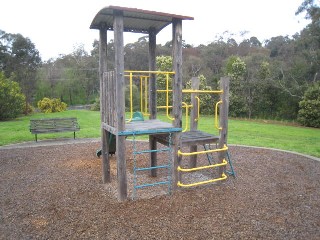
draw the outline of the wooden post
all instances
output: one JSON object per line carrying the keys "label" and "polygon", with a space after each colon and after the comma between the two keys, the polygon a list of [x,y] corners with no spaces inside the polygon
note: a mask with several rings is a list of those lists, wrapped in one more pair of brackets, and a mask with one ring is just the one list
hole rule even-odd
{"label": "wooden post", "polygon": [[[198,117],[199,119],[198,112],[198,101],[196,97],[199,95],[196,93],[191,93],[191,99],[192,109],[190,113],[190,130],[193,131],[197,130],[198,126]],[[191,82],[192,91],[193,90],[199,90],[199,88],[200,82],[198,77],[192,77]],[[189,159],[189,167],[191,168],[195,168],[197,165],[197,155],[191,155]],[[192,145],[194,146],[190,146],[190,152],[196,152],[197,150],[197,145]]]}
{"label": "wooden post", "polygon": [[[149,111],[150,115],[149,119],[156,119],[157,115],[157,111],[156,106],[157,108],[157,101],[156,103],[157,98],[156,85],[156,75],[154,74],[150,74],[149,83]],[[155,29],[150,29],[149,32],[149,71],[155,71],[156,69],[156,34]]]}
{"label": "wooden post", "polygon": [[[150,114],[149,119],[156,119],[157,115],[157,101],[156,80],[156,75],[154,74],[150,74],[149,83],[149,112]],[[149,71],[155,71],[156,69],[156,32],[154,28],[153,28],[149,30]],[[149,135],[149,147],[152,151],[157,149],[157,142],[155,138],[151,135]],[[150,155],[151,167],[155,167],[157,164],[157,153],[155,152],[151,152]],[[156,178],[157,174],[157,169],[152,169],[151,172],[151,176]]]}
{"label": "wooden post", "polygon": [[[172,51],[173,59],[173,69],[175,72],[173,83],[173,116],[174,118],[173,122],[173,126],[177,128],[182,128],[182,19],[173,19],[172,23],[173,37],[173,41],[172,39],[173,45]],[[177,168],[180,164],[181,158],[178,154],[178,151],[180,147],[180,137],[181,133],[173,133],[173,154],[174,158],[173,167],[173,188],[177,188],[177,183],[179,178]]]}
{"label": "wooden post", "polygon": [[[222,129],[220,132],[220,137],[218,145],[218,148],[223,148],[224,145],[227,144],[228,124],[228,119],[229,99],[229,77],[222,77],[220,80],[220,89],[224,91],[221,95],[222,104],[220,106],[219,116],[220,120],[220,126]],[[226,157],[226,153],[225,151],[223,152],[219,152],[218,157],[220,164]],[[225,171],[226,167],[224,166],[219,168],[219,174],[221,174]]]}
{"label": "wooden post", "polygon": [[107,30],[104,26],[99,29],[99,39],[100,37],[99,46],[99,67],[100,89],[100,104],[101,126],[101,141],[102,149],[101,147],[102,159],[102,179],[103,183],[111,182],[110,173],[109,148],[109,141],[107,141],[107,137],[108,135],[107,131],[103,128],[102,124],[106,119],[105,115],[106,115],[105,107],[106,103],[106,99],[105,84],[104,74],[107,70]]}
{"label": "wooden post", "polygon": [[[117,118],[116,129],[120,132],[125,130],[125,92],[124,69],[124,56],[123,33],[123,12],[114,10],[114,20],[113,24],[114,32],[115,56],[115,62],[116,84],[116,98],[117,106],[113,106],[117,108],[116,112]],[[127,198],[127,186],[126,163],[125,155],[126,149],[125,140],[125,136],[119,136],[117,133],[116,138],[116,147],[117,167],[118,189],[118,198],[121,202]]]}

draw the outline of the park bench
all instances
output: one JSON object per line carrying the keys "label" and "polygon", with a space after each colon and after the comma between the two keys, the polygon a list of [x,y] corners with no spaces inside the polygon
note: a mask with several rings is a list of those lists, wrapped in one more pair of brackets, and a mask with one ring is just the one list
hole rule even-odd
{"label": "park bench", "polygon": [[73,118],[58,118],[38,119],[31,119],[30,122],[30,132],[35,135],[35,139],[37,142],[37,134],[49,133],[62,132],[68,132],[66,131],[74,132],[74,140],[75,138],[75,132],[80,130],[80,127],[77,121],[77,118],[71,117]]}

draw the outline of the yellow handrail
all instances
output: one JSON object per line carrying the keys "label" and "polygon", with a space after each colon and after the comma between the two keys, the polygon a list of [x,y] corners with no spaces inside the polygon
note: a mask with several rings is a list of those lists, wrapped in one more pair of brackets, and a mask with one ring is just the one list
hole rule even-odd
{"label": "yellow handrail", "polygon": [[[168,107],[168,108],[172,108],[173,106],[170,105],[170,106],[157,106],[158,109],[166,109]],[[185,105],[189,108],[194,107],[191,105]],[[186,106],[181,106],[184,107]]]}
{"label": "yellow handrail", "polygon": [[181,132],[186,132],[188,128],[188,118],[189,120],[188,116],[188,112],[189,106],[184,102],[181,103],[185,106],[186,110],[186,125],[185,129]]}
{"label": "yellow handrail", "polygon": [[[184,89],[183,88],[182,93],[206,93],[221,94],[223,93],[223,90],[194,90],[188,89]],[[167,91],[171,92],[174,90],[168,90],[160,89],[156,91],[159,92],[167,92]]]}
{"label": "yellow handrail", "polygon": [[215,106],[215,125],[216,129],[221,130],[222,130],[222,126],[221,128],[218,124],[218,105],[223,103],[221,100],[217,102]]}
{"label": "yellow handrail", "polygon": [[132,94],[133,96],[132,91],[132,76],[133,76],[131,72],[130,71],[129,77],[130,93],[130,118],[127,120],[126,121],[127,123],[132,121],[133,115],[133,98]]}
{"label": "yellow handrail", "polygon": [[194,119],[194,121],[198,121],[200,118],[200,98],[196,96],[195,98],[197,99],[198,105],[198,116],[197,114],[198,118]]}
{"label": "yellow handrail", "polygon": [[215,182],[219,181],[224,180],[227,178],[227,175],[224,173],[221,174],[223,175],[219,178],[209,180],[205,181],[198,182],[189,184],[184,184],[179,181],[178,181],[177,185],[181,187],[190,187],[206,184]]}
{"label": "yellow handrail", "polygon": [[227,151],[228,149],[229,148],[225,145],[224,144],[223,148],[219,149],[215,149],[211,150],[202,151],[187,153],[182,152],[179,148],[178,153],[178,155],[185,156],[189,156],[201,154],[205,154],[209,153],[218,152]]}
{"label": "yellow handrail", "polygon": [[177,170],[183,172],[190,172],[197,171],[205,169],[213,168],[227,165],[227,163],[226,159],[223,159],[223,161],[221,163],[209,165],[208,166],[204,166],[192,168],[187,169],[185,168],[181,168],[179,165],[177,169]]}
{"label": "yellow handrail", "polygon": [[145,76],[145,115],[150,115],[148,112],[148,77],[150,76]]}
{"label": "yellow handrail", "polygon": [[169,119],[173,121],[175,119],[173,118],[169,115],[169,74],[167,74],[166,77],[166,106],[167,106],[166,110],[166,114],[168,118]]}
{"label": "yellow handrail", "polygon": [[175,72],[171,71],[148,71],[132,70],[126,70],[123,72],[128,73],[144,73],[159,74],[175,74]]}
{"label": "yellow handrail", "polygon": [[222,94],[223,92],[223,90],[195,90],[189,89],[185,89],[181,91],[184,93],[207,93]]}
{"label": "yellow handrail", "polygon": [[143,78],[144,77],[140,76],[140,109],[143,114],[143,93],[142,95],[143,91]]}

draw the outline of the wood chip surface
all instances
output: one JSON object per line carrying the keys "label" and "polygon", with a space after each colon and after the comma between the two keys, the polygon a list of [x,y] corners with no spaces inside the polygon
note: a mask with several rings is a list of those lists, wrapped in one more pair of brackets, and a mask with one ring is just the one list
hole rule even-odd
{"label": "wood chip surface", "polygon": [[[229,147],[237,177],[229,176],[225,182],[187,189],[180,189],[167,196],[165,189],[158,188],[138,190],[136,200],[117,202],[116,163],[115,156],[111,160],[112,184],[103,184],[101,178],[101,160],[95,156],[96,150],[100,148],[99,143],[92,142],[63,145],[58,145],[0,150],[0,239],[176,239],[320,239],[320,162],[295,154],[263,149],[240,147]],[[127,147],[128,189],[130,198],[132,193],[132,169],[133,165],[132,147]],[[154,180],[147,175],[142,175],[142,182]],[[200,177],[209,178],[208,173],[203,173]],[[159,172],[158,178],[165,177],[163,173]],[[141,146],[147,144],[142,142]]]}

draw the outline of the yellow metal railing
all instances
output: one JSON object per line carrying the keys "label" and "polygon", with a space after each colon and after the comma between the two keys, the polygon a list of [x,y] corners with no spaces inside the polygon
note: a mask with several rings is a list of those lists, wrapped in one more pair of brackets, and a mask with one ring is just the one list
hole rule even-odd
{"label": "yellow metal railing", "polygon": [[[189,108],[189,104],[188,106],[187,103],[183,102],[181,103],[185,106],[186,110],[186,124],[185,129],[181,132],[186,132],[188,128],[189,121],[188,114],[189,110],[188,112]],[[191,106],[192,108],[192,105]]]}
{"label": "yellow metal railing", "polygon": [[179,181],[177,183],[178,186],[181,187],[190,187],[202,185],[211,183],[224,180],[227,179],[227,175],[224,173],[221,174],[223,175],[219,178],[209,180],[193,183],[188,184],[184,184]]}
{"label": "yellow metal railing", "polygon": [[185,172],[190,172],[202,170],[206,169],[219,167],[222,166],[226,166],[227,164],[227,163],[226,159],[223,159],[222,163],[215,164],[204,166],[192,168],[185,169],[187,168],[182,168],[179,166],[177,167],[178,171]]}
{"label": "yellow metal railing", "polygon": [[216,129],[221,130],[222,130],[222,127],[219,126],[218,121],[218,108],[219,104],[220,104],[224,103],[222,101],[218,101],[215,106],[215,125]]}
{"label": "yellow metal railing", "polygon": [[[130,118],[126,121],[127,123],[132,121],[133,115],[133,92],[132,94],[133,78],[135,76],[140,76],[140,99],[140,106],[141,112],[145,115],[150,115],[147,110],[148,106],[148,94],[147,79],[150,77],[143,74],[162,74],[166,75],[166,80],[167,90],[163,90],[167,92],[167,96],[166,105],[167,116],[170,120],[174,120],[174,118],[170,117],[169,114],[169,99],[168,101],[169,95],[169,75],[175,74],[175,72],[157,71],[143,71],[127,70],[126,69],[124,77],[129,77],[130,98]],[[144,98],[143,95],[143,86],[142,82],[144,77]],[[143,104],[143,98],[144,100],[144,107]]]}
{"label": "yellow metal railing", "polygon": [[185,156],[190,156],[194,155],[205,154],[209,153],[218,152],[227,151],[228,149],[229,148],[225,145],[224,144],[223,148],[219,149],[215,149],[202,151],[192,152],[186,153],[182,152],[179,148],[178,153],[178,155]]}
{"label": "yellow metal railing", "polygon": [[173,121],[175,119],[173,118],[169,115],[169,76],[167,73],[166,78],[166,114],[168,118],[169,119]]}
{"label": "yellow metal railing", "polygon": [[127,121],[126,119],[126,122],[131,122],[133,117],[133,100],[132,87],[133,79],[132,79],[133,77],[132,72],[129,72],[129,76],[130,92],[130,117]]}
{"label": "yellow metal railing", "polygon": [[[149,76],[145,76],[144,75],[140,76],[140,109],[141,113],[145,116],[149,116],[150,114],[148,112],[148,88],[147,83],[148,85],[148,80]],[[144,99],[144,103],[143,101]]]}
{"label": "yellow metal railing", "polygon": [[[211,165],[198,167],[186,169],[187,168],[181,168],[179,165],[177,169],[177,170],[183,172],[192,172],[206,169],[219,167],[228,165],[226,159],[223,159],[222,163],[214,164]],[[183,187],[190,187],[202,185],[219,181],[225,180],[227,177],[228,176],[224,173],[221,174],[223,175],[219,178],[216,178],[204,181],[197,182],[188,184],[181,183],[181,181],[178,181],[177,184],[178,186]]]}
{"label": "yellow metal railing", "polygon": [[[133,77],[140,76],[140,109],[143,115],[147,116],[151,114],[148,113],[148,78],[151,77],[145,74],[161,74],[166,75],[166,89],[157,90],[157,92],[164,92],[166,95],[166,106],[158,106],[157,108],[166,108],[166,115],[168,119],[173,121],[175,119],[170,116],[169,109],[173,107],[169,105],[169,93],[173,91],[169,89],[169,75],[175,74],[175,72],[157,71],[146,71],[126,70],[124,76],[129,77],[130,99],[130,118],[125,122],[131,122],[133,117]],[[184,89],[181,93],[201,93],[222,94],[224,90],[202,90]],[[222,128],[218,126],[218,107],[223,101],[218,101],[215,106],[215,117],[214,122],[217,129],[221,130]],[[186,109],[186,126],[183,132],[187,131],[188,127],[188,120],[189,108],[194,107],[191,105],[189,105],[184,102],[182,103]],[[193,121],[199,121],[200,117],[200,98],[197,96],[196,98],[198,102],[198,117]]]}
{"label": "yellow metal railing", "polygon": [[194,121],[199,121],[200,117],[200,98],[196,96],[195,99],[196,97],[197,101],[198,105],[197,103],[198,109],[197,108],[198,111],[197,118],[194,119]]}

